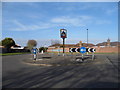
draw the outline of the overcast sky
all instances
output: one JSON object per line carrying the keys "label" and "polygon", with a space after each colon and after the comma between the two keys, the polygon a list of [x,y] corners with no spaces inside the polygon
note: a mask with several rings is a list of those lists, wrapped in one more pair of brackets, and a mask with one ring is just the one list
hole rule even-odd
{"label": "overcast sky", "polygon": [[50,45],[51,40],[53,40],[58,39],[62,41],[62,39],[60,39],[60,29],[64,28],[67,29],[67,36],[66,43],[70,44],[74,43],[78,43],[80,40],[84,42],[86,42],[87,35],[86,30],[87,28],[89,31],[89,42],[94,44],[106,41],[108,37],[109,38],[113,41],[117,41],[118,39],[118,2],[15,2],[2,2],[2,20],[3,18],[2,24],[3,28],[2,29],[2,39],[6,37],[10,37],[14,39],[16,43],[20,45],[25,46],[28,40],[32,39],[37,40],[38,44],[38,46]]}

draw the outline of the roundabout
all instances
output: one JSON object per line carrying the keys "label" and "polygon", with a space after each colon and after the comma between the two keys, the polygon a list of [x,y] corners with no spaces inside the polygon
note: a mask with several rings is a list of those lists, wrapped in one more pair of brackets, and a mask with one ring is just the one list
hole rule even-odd
{"label": "roundabout", "polygon": [[70,55],[63,56],[59,56],[55,55],[53,56],[40,56],[35,60],[32,59],[34,58],[30,58],[23,60],[23,63],[31,65],[42,66],[68,66],[73,65],[74,66],[79,65],[83,65],[88,64],[93,62],[94,60],[91,59],[91,56],[85,56],[83,60],[82,56],[68,56]]}

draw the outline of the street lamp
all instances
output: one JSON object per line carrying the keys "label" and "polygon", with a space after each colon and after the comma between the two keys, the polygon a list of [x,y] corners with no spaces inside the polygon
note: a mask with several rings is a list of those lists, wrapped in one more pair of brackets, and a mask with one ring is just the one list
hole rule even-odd
{"label": "street lamp", "polygon": [[[88,47],[88,28],[87,30],[87,49]],[[87,54],[88,56],[88,51]]]}
{"label": "street lamp", "polygon": [[88,46],[88,28],[87,30],[87,48]]}

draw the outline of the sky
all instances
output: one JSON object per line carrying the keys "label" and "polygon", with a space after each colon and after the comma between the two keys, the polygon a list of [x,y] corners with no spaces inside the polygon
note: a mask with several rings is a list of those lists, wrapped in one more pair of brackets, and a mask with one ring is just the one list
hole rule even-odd
{"label": "sky", "polygon": [[62,44],[62,40],[60,37],[60,29],[64,29],[63,28],[67,30],[67,37],[65,42],[68,44],[75,44],[79,42],[79,41],[83,41],[85,44],[87,41],[87,28],[88,30],[89,43],[97,44],[98,43],[107,41],[108,37],[112,41],[118,41],[118,2],[2,2],[2,40],[6,37],[10,37],[14,39],[16,43],[22,46],[26,46],[27,45],[27,41],[33,39],[37,41],[38,45],[38,47],[43,46],[48,46],[50,45],[52,40],[60,40]]}

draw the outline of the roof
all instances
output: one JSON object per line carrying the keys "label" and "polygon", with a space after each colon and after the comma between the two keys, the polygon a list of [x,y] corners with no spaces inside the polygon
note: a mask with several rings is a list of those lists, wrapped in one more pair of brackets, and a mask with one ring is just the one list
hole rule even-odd
{"label": "roof", "polygon": [[24,49],[24,47],[11,47],[11,49]]}
{"label": "roof", "polygon": [[[110,42],[110,46],[119,46],[120,44],[120,42]],[[96,44],[96,46],[106,46],[107,44],[107,42],[104,42]]]}
{"label": "roof", "polygon": [[[79,43],[77,44],[65,44],[65,47],[80,47]],[[64,45],[62,44],[56,44],[49,46],[50,47],[62,47]],[[95,46],[94,44],[88,43],[89,48],[90,47]],[[86,43],[82,43],[82,46],[87,47],[87,44]]]}

